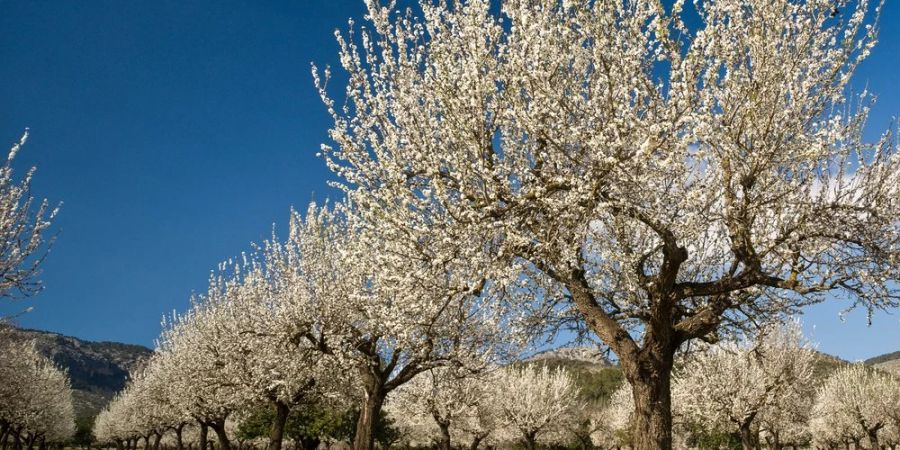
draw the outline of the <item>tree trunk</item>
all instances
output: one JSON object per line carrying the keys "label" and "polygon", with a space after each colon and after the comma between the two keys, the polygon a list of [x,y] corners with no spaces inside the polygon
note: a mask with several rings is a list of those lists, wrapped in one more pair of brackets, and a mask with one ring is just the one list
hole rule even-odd
{"label": "tree trunk", "polygon": [[353,445],[353,450],[374,450],[375,430],[376,424],[382,408],[386,395],[383,384],[377,382],[367,387],[365,396],[359,418],[357,423],[356,432]]}
{"label": "tree trunk", "polygon": [[269,437],[268,450],[281,450],[282,446],[284,430],[290,411],[289,407],[282,402],[276,401],[275,404],[275,417],[270,430]]}
{"label": "tree trunk", "polygon": [[176,450],[184,450],[183,441],[183,430],[184,424],[181,424],[174,428],[175,434]]}
{"label": "tree trunk", "polygon": [[[321,442],[321,440],[317,437],[310,437],[308,436],[301,439],[302,450],[316,450]],[[299,448],[295,450],[300,450]]]}
{"label": "tree trunk", "polygon": [[880,450],[880,446],[878,436],[879,428],[875,428],[867,429],[867,433],[870,443],[872,450]]}
{"label": "tree trunk", "polygon": [[740,435],[742,447],[743,450],[750,450],[754,449],[754,443],[752,431],[750,422],[746,422],[740,426]]}
{"label": "tree trunk", "polygon": [[228,438],[227,434],[225,430],[225,420],[220,420],[209,423],[210,427],[214,430],[217,436],[219,444],[220,450],[231,450],[230,442]]}
{"label": "tree trunk", "polygon": [[208,450],[208,427],[206,423],[200,422],[199,440],[198,447],[199,450]]}
{"label": "tree trunk", "polygon": [[485,437],[484,435],[475,435],[472,440],[469,446],[469,450],[478,450],[480,444]]}
{"label": "tree trunk", "polygon": [[439,421],[438,424],[440,432],[440,436],[439,447],[440,450],[451,450],[451,438],[449,428],[449,423]]}
{"label": "tree trunk", "polygon": [[632,450],[672,450],[672,437],[671,386],[671,371],[673,355],[669,355],[664,361],[654,362],[638,361],[638,373],[627,376],[632,386],[635,409],[631,432]]}
{"label": "tree trunk", "polygon": [[531,432],[529,433],[523,433],[523,442],[526,450],[535,450],[537,446],[536,445],[536,432]]}

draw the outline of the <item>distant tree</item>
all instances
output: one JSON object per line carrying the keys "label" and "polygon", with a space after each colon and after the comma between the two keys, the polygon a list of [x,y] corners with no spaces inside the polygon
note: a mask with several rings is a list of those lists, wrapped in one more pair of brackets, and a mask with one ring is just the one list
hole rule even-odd
{"label": "distant tree", "polygon": [[541,367],[526,366],[521,368],[511,367],[500,371],[490,385],[491,403],[496,410],[501,424],[505,426],[507,434],[520,440],[527,450],[534,450],[539,440],[550,441],[558,441],[560,432],[564,431],[573,417],[574,411],[581,408],[578,399],[578,389],[566,371],[561,369],[551,370],[547,366]]}
{"label": "distant tree", "polygon": [[[685,363],[676,373],[673,391],[677,413],[684,422],[696,422],[712,431],[738,432],[744,450],[751,450],[757,447],[761,421],[765,416],[770,419],[768,432],[777,445],[790,427],[790,423],[780,423],[780,419],[807,415],[811,404],[806,404],[806,411],[797,410],[804,407],[803,400],[814,397],[814,373],[816,353],[803,336],[798,323],[793,322],[783,326],[770,326],[753,339],[742,342],[724,342],[690,355]],[[804,428],[807,420],[800,419]]]}
{"label": "distant tree", "polygon": [[813,432],[819,442],[833,443],[853,441],[858,443],[860,438],[868,440],[872,449],[882,448],[878,436],[884,429],[892,424],[892,415],[896,416],[895,408],[900,405],[900,390],[896,390],[897,382],[892,375],[856,363],[838,370],[826,380],[819,390],[813,412],[815,419]]}
{"label": "distant tree", "polygon": [[75,434],[75,419],[71,385],[67,372],[57,367],[53,361],[39,353],[32,342],[21,342],[10,339],[5,334],[6,330],[0,329],[0,394],[0,446],[5,450],[11,445],[17,450],[26,447],[31,450],[37,445],[43,450],[49,444],[63,444]]}
{"label": "distant tree", "polygon": [[46,199],[37,204],[31,194],[31,182],[36,168],[31,168],[20,181],[15,181],[12,165],[16,156],[26,142],[28,135],[27,129],[21,139],[13,145],[0,169],[0,297],[30,296],[41,289],[41,284],[38,278],[40,266],[47,253],[47,245],[53,240],[47,238],[46,233],[57,213],[58,208],[51,209]]}
{"label": "distant tree", "polygon": [[[672,446],[671,377],[676,352],[684,343],[747,328],[814,303],[841,296],[869,311],[898,306],[900,279],[900,160],[891,134],[869,145],[863,138],[869,96],[848,96],[851,75],[875,44],[877,33],[869,0],[718,0],[695,2],[558,0],[507,0],[498,8],[489,0],[422,2],[415,8],[398,11],[369,0],[366,28],[338,35],[341,65],[347,73],[346,99],[331,97],[330,68],[313,74],[334,125],[322,152],[353,207],[383,243],[374,267],[411,286],[422,274],[406,265],[402,257],[423,259],[463,274],[473,272],[471,285],[482,279],[506,294],[520,293],[523,312],[559,310],[576,325],[595,334],[616,353],[635,396],[634,450],[667,450]],[[533,307],[542,299],[549,307]]]}

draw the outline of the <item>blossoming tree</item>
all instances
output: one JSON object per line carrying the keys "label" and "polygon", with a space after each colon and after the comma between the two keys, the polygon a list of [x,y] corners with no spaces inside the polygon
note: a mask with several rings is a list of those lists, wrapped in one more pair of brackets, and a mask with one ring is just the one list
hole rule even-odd
{"label": "blossoming tree", "polygon": [[635,396],[634,449],[671,448],[671,372],[676,349],[691,339],[709,339],[731,327],[742,328],[833,296],[870,310],[898,305],[900,234],[900,158],[889,135],[869,146],[861,137],[868,101],[846,98],[852,73],[873,48],[878,28],[866,22],[871,6],[868,0],[717,0],[664,7],[660,1],[505,0],[497,13],[488,0],[420,2],[418,10],[397,11],[368,0],[368,27],[338,35],[342,68],[348,73],[345,101],[336,102],[329,93],[330,69],[313,71],[323,99],[335,122],[322,154],[340,178],[354,209],[385,242],[376,267],[389,269],[401,281],[412,283],[419,273],[397,267],[398,255],[427,259],[479,274],[473,279],[539,293],[522,301],[545,301],[568,312],[616,353]]}
{"label": "blossoming tree", "polygon": [[862,365],[856,364],[839,369],[826,380],[819,390],[814,408],[814,414],[817,418],[816,429],[832,428],[825,432],[831,436],[831,441],[854,441],[858,444],[860,438],[867,439],[873,449],[880,448],[879,435],[885,428],[892,425],[892,415],[896,416],[895,408],[900,407],[900,392],[897,388],[898,384],[894,376]]}
{"label": "blossoming tree", "polygon": [[759,423],[764,416],[770,417],[768,434],[773,438],[779,438],[783,425],[778,419],[804,414],[796,409],[803,406],[802,399],[813,397],[813,373],[815,366],[815,352],[805,340],[797,322],[778,328],[771,326],[753,340],[737,343],[721,343],[692,355],[678,371],[673,389],[676,411],[686,421],[701,422],[697,424],[711,429],[740,433],[742,446],[746,450],[757,448],[760,429]]}

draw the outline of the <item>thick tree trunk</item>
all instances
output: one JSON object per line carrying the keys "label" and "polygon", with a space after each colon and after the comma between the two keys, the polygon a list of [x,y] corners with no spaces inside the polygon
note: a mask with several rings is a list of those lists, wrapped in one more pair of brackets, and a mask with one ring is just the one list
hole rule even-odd
{"label": "thick tree trunk", "polygon": [[162,434],[158,433],[154,433],[153,448],[153,450],[160,450],[160,444],[162,436]]}
{"label": "thick tree trunk", "polygon": [[275,417],[270,430],[269,437],[268,450],[281,450],[283,440],[284,430],[290,411],[289,407],[284,403],[275,401]]}
{"label": "thick tree trunk", "polygon": [[671,355],[667,364],[641,364],[637,376],[629,377],[629,381],[632,385],[635,410],[631,433],[632,445],[632,450],[671,450],[672,444],[671,379]]}
{"label": "thick tree trunk", "polygon": [[198,446],[199,450],[208,450],[208,427],[206,423],[200,421],[199,441]]}
{"label": "thick tree trunk", "polygon": [[231,450],[230,442],[228,438],[227,434],[225,430],[225,420],[219,420],[209,423],[210,427],[213,429],[217,436],[220,450]]}
{"label": "thick tree trunk", "polygon": [[383,383],[372,383],[367,389],[358,421],[353,446],[353,450],[374,450],[375,428],[386,396],[384,389]]}

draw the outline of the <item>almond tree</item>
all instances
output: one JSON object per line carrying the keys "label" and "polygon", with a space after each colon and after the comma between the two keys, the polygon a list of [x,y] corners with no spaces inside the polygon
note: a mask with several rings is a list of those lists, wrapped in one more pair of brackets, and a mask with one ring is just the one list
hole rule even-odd
{"label": "almond tree", "polygon": [[27,129],[21,139],[13,145],[0,169],[0,297],[28,296],[37,292],[41,287],[40,282],[37,278],[40,265],[46,255],[46,232],[57,213],[57,209],[51,209],[46,199],[36,203],[31,194],[31,181],[36,168],[31,168],[20,181],[14,180],[12,163],[27,139],[28,135]]}
{"label": "almond tree", "polygon": [[[342,205],[331,209],[311,205],[304,220],[298,213],[293,213],[288,241],[283,244],[284,260],[294,265],[287,283],[302,291],[289,297],[293,305],[286,308],[288,319],[295,311],[297,328],[295,337],[308,343],[325,355],[336,358],[342,366],[354,372],[363,392],[353,449],[366,450],[373,448],[376,420],[389,393],[413,379],[416,375],[437,367],[448,366],[471,373],[478,373],[506,354],[511,330],[495,297],[484,294],[491,289],[482,282],[472,283],[468,278],[458,276],[465,270],[453,261],[444,262],[428,258],[415,258],[415,248],[395,246],[388,249],[366,224],[358,224]],[[376,254],[395,261],[389,266],[380,266]]]}
{"label": "almond tree", "polygon": [[230,415],[250,401],[247,391],[233,381],[230,359],[235,353],[230,351],[236,344],[233,340],[234,336],[224,331],[216,322],[218,315],[223,314],[224,303],[218,303],[217,290],[213,286],[211,299],[195,299],[193,306],[188,312],[175,316],[164,331],[157,345],[157,351],[162,355],[157,363],[166,365],[164,371],[171,371],[171,382],[172,396],[181,414],[194,418],[200,426],[200,447],[205,448],[207,441],[207,433],[210,428],[215,432],[222,450],[230,450],[230,443],[225,428],[226,421]]}
{"label": "almond tree", "polygon": [[286,422],[292,409],[305,403],[323,403],[323,396],[334,396],[350,387],[332,357],[323,355],[307,341],[296,337],[300,334],[312,331],[303,325],[313,323],[308,317],[304,319],[294,306],[304,300],[290,297],[305,295],[305,290],[294,282],[297,278],[289,255],[285,253],[285,247],[273,241],[266,244],[261,254],[244,261],[243,265],[233,265],[230,279],[221,274],[211,286],[208,301],[217,303],[214,324],[224,341],[231,343],[221,356],[224,361],[220,376],[224,382],[238,386],[243,391],[248,403],[268,403],[275,409],[275,417],[269,437],[268,450],[281,450]]}
{"label": "almond tree", "polygon": [[416,438],[425,443],[432,439],[436,440],[441,450],[449,450],[453,448],[452,437],[468,439],[468,450],[476,450],[480,444],[492,431],[487,425],[496,423],[490,399],[487,395],[490,389],[491,375],[472,376],[447,367],[438,367],[420,374],[398,389],[391,397],[386,406],[389,416]]}
{"label": "almond tree", "polygon": [[75,433],[74,411],[71,388],[68,374],[36,350],[33,342],[16,342],[3,335],[5,330],[0,330],[0,380],[4,380],[0,384],[0,441],[5,450],[11,442],[16,450],[26,447],[30,449],[37,445],[44,449],[47,443],[60,443],[69,439]]}
{"label": "almond tree", "polygon": [[[540,288],[540,297],[526,296],[525,305],[544,299],[595,334],[615,352],[633,389],[636,410],[633,433],[635,450],[671,448],[671,372],[676,351],[683,343],[734,328],[743,329],[831,297],[871,310],[898,305],[900,233],[900,161],[890,135],[870,145],[862,140],[869,96],[846,98],[852,73],[873,47],[878,29],[866,19],[872,8],[868,0],[716,0],[664,7],[660,1],[504,0],[497,11],[488,0],[420,2],[418,10],[397,11],[368,0],[367,27],[338,35],[341,65],[347,73],[346,98],[336,102],[326,89],[331,70],[313,71],[323,99],[335,122],[323,154],[356,211],[385,244],[376,267],[389,269],[399,278],[414,279],[418,273],[391,266],[401,254],[472,269],[498,287],[523,284]],[[698,24],[688,29],[684,16]]]}
{"label": "almond tree", "polygon": [[811,397],[816,353],[803,337],[799,324],[794,322],[782,327],[771,326],[754,339],[743,342],[725,342],[691,355],[676,375],[673,391],[677,413],[689,421],[701,421],[700,425],[715,429],[739,432],[744,450],[756,449],[759,430],[759,419],[764,415],[774,418],[785,415],[802,406],[801,399]]}
{"label": "almond tree", "polygon": [[534,450],[539,439],[548,437],[563,430],[572,416],[573,411],[580,408],[578,401],[579,391],[573,380],[564,369],[551,370],[546,366],[539,367],[527,366],[519,368],[509,367],[500,372],[491,386],[491,401],[499,416],[512,435],[517,435],[528,450]]}
{"label": "almond tree", "polygon": [[860,437],[868,439],[872,449],[880,449],[879,432],[890,424],[892,411],[897,405],[896,392],[892,390],[893,376],[867,367],[860,364],[856,364],[839,369],[828,378],[821,387],[816,398],[815,414],[820,417],[819,424],[827,424],[849,439],[858,442]]}

